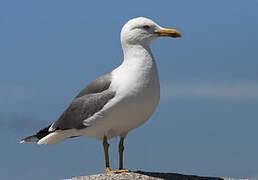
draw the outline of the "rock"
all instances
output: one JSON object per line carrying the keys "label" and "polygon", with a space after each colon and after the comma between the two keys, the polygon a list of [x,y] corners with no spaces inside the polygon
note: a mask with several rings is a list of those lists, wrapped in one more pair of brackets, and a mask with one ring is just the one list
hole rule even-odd
{"label": "rock", "polygon": [[166,173],[152,172],[137,171],[133,172],[116,174],[105,174],[107,173],[93,175],[87,176],[77,177],[69,179],[65,179],[68,180],[249,180],[247,179],[236,179],[230,178],[210,177],[203,177],[191,175],[185,175],[174,173]]}

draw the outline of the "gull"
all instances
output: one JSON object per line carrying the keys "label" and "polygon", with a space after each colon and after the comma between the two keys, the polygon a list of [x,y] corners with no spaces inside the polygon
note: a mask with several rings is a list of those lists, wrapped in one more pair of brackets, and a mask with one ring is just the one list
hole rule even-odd
{"label": "gull", "polygon": [[[157,107],[160,97],[160,86],[156,62],[151,52],[150,45],[152,41],[159,37],[172,37],[174,38],[181,37],[180,32],[174,29],[163,28],[148,18],[140,17],[129,20],[124,26],[121,31],[121,41],[124,58],[121,65],[111,72],[100,77],[92,82],[75,97],[69,106],[54,123],[36,133],[36,134],[20,140],[21,143],[30,142],[37,142],[37,144],[41,144],[54,145],[66,139],[79,136],[85,136],[95,138],[103,141],[103,146],[104,150],[107,173],[116,173],[129,172],[129,170],[123,168],[123,162],[124,140],[129,131],[138,127],[147,121],[151,116]],[[118,148],[119,156],[119,170],[111,170],[109,162],[109,148],[108,139],[120,136],[120,140]]]}

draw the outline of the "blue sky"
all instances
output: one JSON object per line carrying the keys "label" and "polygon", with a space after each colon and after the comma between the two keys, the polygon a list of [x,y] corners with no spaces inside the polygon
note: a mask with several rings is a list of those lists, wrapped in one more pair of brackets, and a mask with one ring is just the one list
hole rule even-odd
{"label": "blue sky", "polygon": [[[39,146],[35,144],[18,145],[19,139],[33,133],[57,119],[78,92],[95,78],[108,72],[119,65],[123,57],[120,44],[120,31],[124,23],[133,17],[144,16],[152,19],[162,26],[179,30],[184,36],[180,39],[161,38],[152,43],[152,51],[157,62],[161,83],[161,101],[155,113],[147,123],[130,133],[125,142],[125,166],[133,171],[139,169],[149,171],[172,172],[210,176],[239,177],[258,177],[258,145],[257,141],[258,113],[258,22],[258,0],[240,1],[241,0],[217,1],[198,0],[194,1],[111,1],[70,1],[66,0],[24,1],[0,1],[0,50],[0,138],[1,142],[0,155],[0,179],[27,180],[59,179],[104,172],[104,158],[101,141],[84,137],[67,140],[55,146]],[[111,162],[113,169],[118,166],[117,139],[111,140]]]}

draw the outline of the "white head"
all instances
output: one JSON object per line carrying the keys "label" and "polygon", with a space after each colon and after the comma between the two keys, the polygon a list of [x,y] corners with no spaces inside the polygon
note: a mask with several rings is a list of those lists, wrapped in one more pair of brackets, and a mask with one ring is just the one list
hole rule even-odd
{"label": "white head", "polygon": [[137,44],[147,46],[151,43],[151,41],[159,37],[163,36],[167,36],[176,38],[177,37],[181,37],[180,33],[177,30],[164,28],[158,25],[150,19],[142,17],[138,17],[130,20],[123,26],[121,33],[121,41],[124,46],[125,44],[129,45]]}

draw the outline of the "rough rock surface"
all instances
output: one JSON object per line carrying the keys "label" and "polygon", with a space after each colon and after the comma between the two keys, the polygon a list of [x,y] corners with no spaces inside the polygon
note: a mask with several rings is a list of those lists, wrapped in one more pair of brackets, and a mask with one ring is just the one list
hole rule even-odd
{"label": "rough rock surface", "polygon": [[[77,177],[69,179],[65,179],[68,180],[241,180],[239,179],[228,178],[212,177],[203,177],[191,175],[185,175],[174,173],[167,173],[149,172],[137,171],[135,172],[124,173],[118,174],[105,174],[107,173],[93,175],[87,176]],[[240,179],[243,180],[249,180],[247,179]]]}

